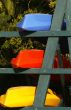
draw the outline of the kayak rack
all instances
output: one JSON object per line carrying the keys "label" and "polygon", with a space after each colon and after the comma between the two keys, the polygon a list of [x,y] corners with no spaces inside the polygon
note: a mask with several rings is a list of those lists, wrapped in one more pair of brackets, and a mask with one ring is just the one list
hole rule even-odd
{"label": "kayak rack", "polygon": [[[38,83],[37,90],[35,98],[34,105],[31,107],[27,107],[19,109],[22,110],[46,110],[46,109],[50,110],[54,109],[52,110],[64,110],[62,109],[67,110],[65,109],[70,110],[71,108],[69,107],[71,104],[71,97],[68,90],[65,85],[64,73],[65,74],[71,74],[71,68],[63,68],[62,65],[63,67],[62,63],[61,54],[59,42],[59,38],[62,37],[68,38],[69,51],[70,59],[71,62],[71,0],[57,0],[56,6],[53,17],[52,22],[51,28],[50,31],[40,31],[31,33],[29,32],[23,34],[22,37],[48,37],[48,40],[46,46],[44,57],[43,61],[42,68],[32,68],[24,70],[24,69],[5,68],[0,68],[0,74],[40,74],[39,80]],[[61,78],[62,85],[63,89],[63,103],[68,106],[66,107],[44,107],[44,102],[46,94],[47,88],[48,90],[51,74],[56,74],[56,75],[60,74]],[[9,37],[9,38],[13,36],[15,37],[20,36],[21,36],[19,32],[14,32],[16,31],[10,32],[5,32],[1,31],[0,33],[0,37]],[[58,51],[59,61],[59,68],[52,68],[53,66],[54,58],[56,53],[56,49]],[[61,30],[62,23],[64,18],[66,19],[66,30],[64,31]]]}

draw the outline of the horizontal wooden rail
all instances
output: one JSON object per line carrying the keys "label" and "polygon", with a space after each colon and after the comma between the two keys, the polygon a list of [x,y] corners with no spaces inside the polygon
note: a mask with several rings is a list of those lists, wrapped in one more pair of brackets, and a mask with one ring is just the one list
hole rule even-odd
{"label": "horizontal wooden rail", "polygon": [[[22,36],[25,37],[71,37],[71,31],[40,31],[29,33],[31,32],[27,32],[27,34],[24,32],[26,31],[22,32],[25,34],[23,35]],[[1,31],[0,33],[0,37],[10,37],[8,38],[13,37],[19,37],[22,35],[20,35],[18,31],[10,31],[4,32],[6,31]]]}
{"label": "horizontal wooden rail", "polygon": [[35,107],[36,108],[32,107],[28,107],[20,109],[23,110],[71,110],[71,107],[45,107],[43,108],[44,107],[39,108],[41,107],[37,108]]}
{"label": "horizontal wooden rail", "polygon": [[[26,37],[38,37],[36,38],[41,37],[39,38],[44,37],[42,38],[47,37],[49,37],[46,46],[44,58],[42,66],[42,68],[34,68],[24,69],[4,68],[0,68],[0,74],[40,74],[40,75],[37,88],[36,94],[34,102],[34,105],[31,107],[26,107],[19,109],[22,110],[47,110],[45,109],[50,110],[71,110],[71,107],[44,107],[44,101],[46,93],[47,88],[48,90],[51,74],[55,74],[59,75],[58,74],[62,75],[62,81],[64,81],[64,74],[71,74],[71,68],[53,68],[54,57],[55,57],[56,52],[59,41],[59,37],[68,37],[69,43],[69,47],[70,57],[71,55],[71,30],[70,32],[71,26],[71,17],[70,15],[71,11],[70,13],[71,9],[70,11],[71,0],[68,0],[67,11],[67,18],[66,18],[68,21],[67,30],[65,31],[61,30],[62,24],[66,11],[65,12],[66,8],[67,0],[57,0],[57,3],[54,14],[51,27],[50,31],[40,31],[36,32],[26,31],[21,31],[23,30],[9,32],[8,30],[8,32],[6,31],[7,32],[1,31],[0,34],[0,38],[4,38],[19,37],[23,38]],[[64,93],[65,96],[64,95],[65,103],[66,105],[66,100],[70,97],[66,98],[65,97],[67,97],[68,96],[67,93],[67,90],[66,90],[64,84],[66,83],[62,82],[63,88],[64,90],[65,88],[64,92],[66,91],[66,93]]]}
{"label": "horizontal wooden rail", "polygon": [[35,68],[27,69],[15,69],[15,70],[12,68],[0,68],[0,74],[39,74],[43,75],[54,74],[58,74],[56,75],[61,74],[71,74],[71,68],[63,68],[51,69],[52,68],[48,69],[50,68],[44,69],[39,73],[40,69]]}

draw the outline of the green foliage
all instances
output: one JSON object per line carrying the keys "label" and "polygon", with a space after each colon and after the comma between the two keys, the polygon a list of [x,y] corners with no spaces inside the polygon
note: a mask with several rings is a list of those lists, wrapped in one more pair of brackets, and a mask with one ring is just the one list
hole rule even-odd
{"label": "green foliage", "polygon": [[10,65],[8,61],[3,57],[1,57],[0,60],[0,67],[6,67],[8,65],[9,66]]}
{"label": "green foliage", "polygon": [[8,15],[14,16],[15,12],[15,9],[13,0],[6,0],[5,4],[6,10],[7,8]]}
{"label": "green foliage", "polygon": [[26,39],[25,37],[23,40],[19,37],[15,38],[14,36],[13,38],[5,40],[4,44],[2,45],[1,50],[5,49],[3,50],[7,49],[7,51],[10,47],[12,49],[14,54],[17,54],[20,50],[27,49],[34,49],[32,48],[42,49],[43,48],[44,49],[45,48],[45,44],[41,43],[40,42],[40,41],[34,39],[34,40],[31,38],[27,39],[29,38]]}
{"label": "green foliage", "polygon": [[[56,5],[56,0],[52,0],[48,1],[44,0],[6,0],[6,2],[3,1],[5,0],[1,0],[0,3],[0,22],[1,20],[0,25],[0,31],[12,31],[19,30],[16,28],[16,24],[22,19],[25,14],[32,13],[53,13],[55,5]],[[9,39],[5,39],[3,44],[0,48],[1,53],[0,56],[0,66],[10,66],[10,62],[11,58],[12,57],[16,56],[19,51],[25,49],[34,49],[32,48],[41,49],[45,49],[45,43],[41,43],[40,40],[37,39],[37,40],[31,38],[27,39],[29,38],[24,38],[22,41],[22,38],[18,38],[20,37],[16,38],[13,37]]]}
{"label": "green foliage", "polygon": [[0,25],[0,32],[1,30],[8,31],[9,30],[9,26],[10,26],[8,22],[7,22],[10,18],[10,16],[6,15],[5,12],[2,12],[0,15],[0,22],[1,20]]}
{"label": "green foliage", "polygon": [[0,14],[3,10],[3,5],[1,1],[0,2]]}
{"label": "green foliage", "polygon": [[56,0],[50,0],[49,5],[50,13],[53,13],[56,5]]}
{"label": "green foliage", "polygon": [[24,11],[24,15],[30,13],[37,13],[38,12],[36,8],[33,10],[29,8],[28,10]]}
{"label": "green foliage", "polygon": [[50,9],[51,8],[54,8],[56,4],[56,0],[51,0],[49,4]]}

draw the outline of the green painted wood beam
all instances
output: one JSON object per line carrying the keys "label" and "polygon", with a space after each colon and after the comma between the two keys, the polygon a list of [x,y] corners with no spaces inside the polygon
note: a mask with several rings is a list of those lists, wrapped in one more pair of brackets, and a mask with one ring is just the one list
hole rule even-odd
{"label": "green painted wood beam", "polygon": [[[71,31],[71,0],[68,0],[67,5],[66,16],[67,26],[67,30],[70,31]],[[71,60],[71,39],[69,35],[68,39],[69,51],[69,55],[70,53],[69,58],[70,56],[70,62]]]}
{"label": "green painted wood beam", "polygon": [[[16,69],[16,70],[12,68],[0,68],[0,74],[27,74],[32,74],[30,73],[37,74],[41,74],[39,78],[39,82],[38,83],[36,95],[34,103],[34,107],[32,107],[28,108],[28,107],[20,109],[21,110],[27,109],[30,110],[28,109],[35,110],[46,109],[50,110],[54,109],[58,110],[57,109],[61,110],[65,109],[70,110],[71,108],[67,107],[66,108],[64,107],[56,107],[52,108],[50,107],[46,108],[42,106],[44,106],[44,102],[46,93],[46,91],[48,88],[50,79],[50,75],[48,74],[71,74],[71,70],[70,68],[68,69],[69,68],[66,69],[62,68],[52,69],[53,64],[54,60],[55,53],[56,51],[59,38],[60,37],[64,36],[66,37],[70,37],[68,38],[69,40],[69,49],[71,54],[71,48],[70,50],[71,44],[71,34],[70,29],[71,25],[69,24],[68,28],[69,28],[67,31],[61,31],[61,27],[63,18],[64,17],[65,9],[67,1],[68,0],[57,0],[57,3],[55,11],[53,18],[51,29],[51,31],[47,32],[48,31],[43,31],[31,33],[29,33],[26,35],[21,37],[50,37],[52,38],[48,38],[48,42],[46,46],[45,56],[44,57],[43,64],[41,69],[25,69],[27,70],[21,69],[20,70]],[[0,37],[20,37],[19,33],[17,32],[0,32]],[[67,10],[71,9],[70,8],[70,4],[69,3],[71,3],[71,0],[69,0],[68,5],[68,9]],[[70,23],[71,20],[70,19],[71,16],[68,15],[67,17],[69,23]],[[69,12],[68,14],[70,14]]]}
{"label": "green painted wood beam", "polygon": [[[71,37],[71,31],[58,31],[54,30],[56,31],[42,31],[34,32],[30,34],[29,34],[27,31],[28,35],[21,36],[24,37]],[[0,34],[0,38],[5,37],[10,37],[8,38],[13,37],[20,37],[19,32],[15,31],[13,31],[9,32],[11,31],[4,32],[6,31],[1,31]]]}
{"label": "green painted wood beam", "polygon": [[71,107],[38,107],[40,108],[34,107],[36,108],[32,107],[25,107],[27,108],[23,108],[19,110],[71,110]]}
{"label": "green painted wood beam", "polygon": [[[67,31],[71,31],[71,0],[67,0],[66,8],[67,6],[66,10],[66,14],[65,12],[66,18],[66,25]],[[70,106],[71,106],[71,102],[70,104],[71,100],[71,97],[69,91],[69,89],[65,87],[63,87],[63,92],[65,105]],[[69,51],[70,55],[69,56],[71,62],[71,38],[69,36],[68,39]],[[65,88],[66,88],[66,89],[65,90]]]}
{"label": "green painted wood beam", "polygon": [[[71,68],[57,68],[57,69],[51,69],[51,68],[49,69],[49,68],[45,69],[40,72],[40,69],[32,68],[32,69],[26,69],[26,70],[25,69],[20,69],[21,70],[17,69],[14,71],[14,69],[13,68],[0,68],[0,74],[40,74],[40,75],[49,75],[49,74],[56,74],[57,76],[58,74],[71,74]],[[40,72],[40,73],[39,72]]]}
{"label": "green painted wood beam", "polygon": [[13,37],[20,37],[19,32],[15,31],[0,31],[0,38],[3,37],[10,37],[8,38]]}
{"label": "green painted wood beam", "polygon": [[[56,38],[48,38],[48,42],[47,42],[45,54],[43,62],[42,68],[40,72],[45,71],[47,67],[50,68],[52,67],[49,65],[53,65],[54,58],[56,50],[58,45],[58,40],[60,39]],[[54,30],[58,31],[62,30],[61,29],[62,24],[64,15],[65,14],[66,2],[68,1],[64,0],[61,4],[61,0],[57,0],[57,3],[53,18],[51,27],[51,31],[56,31]],[[60,6],[61,6],[61,7],[60,8]]]}
{"label": "green painted wood beam", "polygon": [[[56,51],[59,38],[48,38],[48,41],[46,46],[45,53],[43,61],[42,68],[41,68],[39,73],[43,72],[42,71],[48,67],[48,68],[52,68],[53,66],[53,65],[55,54]],[[45,100],[46,92],[48,88],[48,84],[50,80],[49,78],[48,80],[48,76],[50,79],[50,76],[46,75],[40,75],[39,79],[38,86],[36,93],[34,104],[35,107],[43,107],[44,105]],[[63,0],[63,3],[62,0],[57,0],[56,6],[53,18],[51,27],[51,31],[56,31],[54,30],[58,31],[62,29],[61,28],[62,24],[65,11],[66,5],[66,0]],[[43,79],[45,79],[44,83],[43,84]],[[58,20],[58,24],[57,22]]]}

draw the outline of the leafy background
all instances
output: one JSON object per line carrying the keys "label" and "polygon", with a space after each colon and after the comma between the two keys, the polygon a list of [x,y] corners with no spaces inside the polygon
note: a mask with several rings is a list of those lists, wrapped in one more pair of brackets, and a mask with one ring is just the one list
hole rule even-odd
{"label": "leafy background", "polygon": [[[54,11],[55,6],[56,4],[56,0],[0,0],[0,22],[1,20],[0,25],[0,31],[18,31],[17,27],[16,29],[16,25],[22,18],[22,16],[23,18],[25,14],[30,13],[48,13],[52,14]],[[42,38],[40,41],[40,38],[36,38],[38,39],[34,38],[35,39],[30,38],[25,38],[23,39],[20,37],[15,38],[14,36],[11,38],[0,38],[0,67],[7,67],[11,66],[10,63],[11,58],[16,56],[19,51],[23,49],[30,49],[34,48],[41,49],[45,49],[46,39],[43,40]]]}

